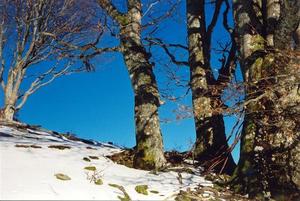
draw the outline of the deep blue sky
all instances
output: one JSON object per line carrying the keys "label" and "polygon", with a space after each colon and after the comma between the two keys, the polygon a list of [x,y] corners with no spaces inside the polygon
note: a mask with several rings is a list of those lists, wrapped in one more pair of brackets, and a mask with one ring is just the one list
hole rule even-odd
{"label": "deep blue sky", "polygon": [[[67,76],[58,79],[51,84],[41,89],[31,96],[19,114],[19,118],[26,123],[41,125],[46,128],[62,132],[70,132],[75,134],[80,137],[106,142],[110,141],[122,146],[131,147],[135,145],[133,105],[133,93],[128,74],[121,55],[117,53],[115,54],[109,54],[96,58],[93,62],[96,67],[96,71],[89,73],[80,73]],[[161,124],[165,149],[168,150],[174,149],[182,151],[191,148],[195,138],[195,129],[192,117],[179,121],[173,121]],[[182,2],[177,15],[161,24],[159,31],[158,36],[169,42],[185,44],[186,40],[185,19],[185,6]],[[160,117],[174,119],[173,109],[177,107],[179,103],[167,103],[160,108]],[[214,46],[219,41],[226,41],[228,38],[219,20],[213,36]],[[157,63],[155,69],[160,88],[164,88],[167,81],[163,66]],[[226,133],[230,133],[232,125],[234,124],[234,118],[226,118]],[[154,49],[153,56],[156,58],[166,58],[162,51],[158,49]],[[212,62],[213,66],[219,66],[218,59],[218,55],[214,54],[212,58]],[[182,67],[179,74],[187,76],[189,75],[187,67]],[[180,103],[191,104],[191,98],[190,94]],[[176,53],[182,59],[186,59],[186,54],[180,51]],[[234,159],[238,160],[238,146],[234,152]],[[186,89],[178,89],[174,91],[177,94],[183,93]],[[3,93],[1,90],[0,97],[0,105],[3,105]],[[212,9],[209,7],[207,15],[210,20]],[[240,75],[240,71],[236,74]]]}

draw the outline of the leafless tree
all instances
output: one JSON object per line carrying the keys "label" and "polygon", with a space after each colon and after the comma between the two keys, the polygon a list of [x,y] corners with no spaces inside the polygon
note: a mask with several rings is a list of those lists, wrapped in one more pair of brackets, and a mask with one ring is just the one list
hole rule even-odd
{"label": "leafless tree", "polygon": [[[4,105],[0,111],[0,119],[3,121],[13,121],[14,116],[23,106],[26,102],[29,96],[45,85],[47,85],[57,78],[80,70],[75,68],[74,64],[79,53],[83,49],[82,43],[89,41],[83,38],[84,30],[87,34],[87,27],[91,28],[93,23],[88,23],[89,17],[86,13],[89,13],[87,4],[83,1],[61,0],[1,0],[0,5],[0,80],[1,88],[4,93]],[[23,82],[30,83],[27,87]]]}
{"label": "leafless tree", "polygon": [[150,60],[151,55],[145,47],[142,32],[146,30],[152,32],[156,32],[156,24],[168,16],[173,7],[171,5],[168,13],[157,13],[153,14],[152,9],[165,1],[156,0],[143,2],[143,6],[141,0],[118,1],[119,5],[109,0],[98,0],[97,2],[101,9],[105,14],[104,19],[106,26],[106,31],[118,41],[120,45],[105,47],[93,46],[93,53],[84,56],[89,61],[95,56],[105,52],[120,52],[122,55],[129,74],[134,93],[135,107],[134,105],[135,121],[136,143],[134,162],[134,167],[144,169],[158,169],[162,167],[166,164],[163,148],[163,144],[158,111],[161,104],[161,100],[155,75],[153,69],[154,65]]}
{"label": "leafless tree", "polygon": [[[195,147],[195,156],[201,161],[209,160],[221,153],[227,153],[228,147],[226,139],[225,128],[222,111],[225,105],[222,99],[223,91],[230,82],[234,74],[236,65],[236,46],[234,41],[231,41],[231,44],[228,49],[229,53],[227,57],[223,55],[222,62],[222,66],[219,70],[219,75],[216,80],[212,72],[211,60],[212,50],[212,35],[218,19],[222,17],[224,26],[232,37],[234,37],[233,29],[229,27],[227,21],[229,9],[229,4],[223,13],[223,18],[220,14],[221,7],[225,1],[221,0],[214,1],[214,11],[211,22],[209,22],[205,15],[207,11],[206,5],[206,1],[187,0],[187,26],[188,36],[189,58],[190,73],[191,77],[190,83],[193,105],[193,111],[197,137]],[[228,153],[224,171],[230,174],[232,173],[235,166],[233,159],[230,153]],[[215,168],[219,169],[224,165],[221,164]]]}
{"label": "leafless tree", "polygon": [[[173,81],[177,87],[187,88],[187,92],[179,97],[168,95],[168,89],[164,91],[164,97],[169,100],[174,101],[178,101],[191,92],[192,96],[192,109],[188,106],[184,105],[178,108],[177,112],[177,119],[188,118],[194,118],[196,130],[196,142],[193,151],[194,155],[198,160],[202,166],[211,167],[212,163],[214,164],[214,170],[218,172],[222,169],[226,173],[231,174],[235,168],[235,164],[229,150],[231,150],[228,146],[225,131],[223,116],[227,109],[224,98],[224,90],[228,88],[231,83],[235,73],[236,65],[236,45],[233,39],[235,36],[234,30],[228,25],[228,17],[230,9],[229,2],[222,0],[212,1],[186,0],[186,27],[188,39],[187,44],[167,43],[161,39],[148,36],[147,41],[153,46],[158,46],[162,48],[169,59],[175,66],[189,68],[190,80],[183,81],[181,77],[176,75],[176,71],[170,68],[166,65],[169,79]],[[230,37],[230,41],[225,41],[218,47],[212,46],[212,36],[218,20],[223,21],[224,31],[228,33]],[[213,71],[214,66],[211,63],[211,56],[216,51],[221,54],[220,60],[221,62],[218,78],[214,78]],[[174,49],[188,54],[188,60],[182,59],[178,57]],[[206,17],[207,10],[214,8],[211,22]],[[214,158],[224,158],[216,165]],[[224,5],[225,8],[222,14],[221,7]],[[212,50],[213,48],[218,48],[218,50]],[[208,4],[212,4],[209,9]]]}
{"label": "leafless tree", "polygon": [[266,200],[271,197],[276,200],[300,200],[300,194],[300,126],[300,102],[299,83],[300,79],[299,54],[299,36],[300,6],[299,1],[288,0],[288,1],[263,0],[245,1],[239,0],[234,2],[234,17],[238,35],[237,40],[246,96],[242,105],[245,111],[244,127],[241,136],[241,151],[240,160],[231,181],[231,185],[236,192],[246,193],[261,200]]}

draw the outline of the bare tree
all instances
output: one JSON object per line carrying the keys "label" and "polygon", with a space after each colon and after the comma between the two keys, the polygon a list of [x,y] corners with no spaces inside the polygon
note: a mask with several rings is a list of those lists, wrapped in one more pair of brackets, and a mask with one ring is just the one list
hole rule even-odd
{"label": "bare tree", "polygon": [[[271,197],[277,200],[300,200],[300,165],[299,161],[300,155],[300,107],[300,99],[299,86],[300,76],[298,42],[297,28],[300,20],[299,1],[263,0],[248,1],[236,0],[234,4],[234,17],[238,34],[237,41],[239,49],[240,62],[245,83],[244,85],[246,96],[243,105],[245,112],[244,126],[241,137],[241,151],[240,160],[232,178],[231,184],[236,192],[248,193],[252,197],[265,200]],[[295,41],[292,40],[293,32]]]}
{"label": "bare tree", "polygon": [[[4,93],[4,105],[0,112],[0,120],[13,121],[15,113],[21,109],[26,102],[29,96],[42,87],[50,83],[57,78],[63,75],[66,75],[79,70],[73,68],[75,59],[70,57],[72,50],[74,56],[80,49],[77,45],[81,45],[83,41],[82,32],[88,26],[87,22],[88,16],[78,8],[84,9],[84,1],[61,0],[1,0],[0,25],[0,80],[1,88]],[[31,85],[27,88],[22,85],[26,79],[30,81]]]}
{"label": "bare tree", "polygon": [[[220,18],[220,10],[224,1],[220,0],[214,1],[214,11],[211,22],[208,22],[205,15],[207,10],[205,0],[187,0],[187,23],[188,41],[189,57],[190,75],[191,77],[190,84],[192,96],[193,107],[193,111],[197,136],[195,146],[195,156],[201,161],[206,162],[223,153],[227,159],[225,163],[221,163],[214,168],[219,171],[225,165],[225,172],[231,174],[235,168],[235,164],[231,155],[228,151],[228,145],[226,140],[225,127],[222,112],[223,114],[224,105],[222,98],[223,91],[230,81],[235,71],[236,47],[234,40],[229,49],[229,55],[227,58],[224,56],[218,79],[215,79],[212,72],[211,60],[212,50],[212,35],[218,19]],[[233,33],[230,29],[227,23],[227,18],[229,6],[227,3],[227,7],[223,15],[223,22],[225,27],[233,37]]]}
{"label": "bare tree", "polygon": [[[189,67],[190,81],[184,81],[181,77],[176,75],[176,71],[166,65],[169,80],[174,82],[177,88],[179,87],[188,88],[187,92],[179,97],[175,97],[171,95],[168,89],[165,89],[163,95],[166,99],[173,101],[178,101],[190,92],[192,93],[192,109],[187,106],[182,106],[176,111],[177,115],[176,119],[189,118],[194,118],[196,130],[196,142],[193,149],[194,155],[198,160],[200,164],[208,169],[213,166],[214,171],[220,172],[221,171],[231,174],[235,168],[235,164],[230,153],[230,148],[228,147],[223,116],[226,111],[225,101],[221,100],[224,95],[224,91],[231,82],[235,72],[236,64],[236,45],[233,39],[234,35],[233,29],[228,24],[228,16],[230,7],[229,2],[221,0],[211,2],[214,6],[214,10],[211,22],[206,18],[207,6],[207,1],[189,0],[186,3],[186,25],[188,39],[187,44],[167,43],[161,39],[148,36],[147,40],[151,46],[160,46],[165,52],[172,63],[179,67]],[[213,53],[212,36],[218,20],[223,19],[223,24],[232,40],[218,48],[218,52],[222,54],[220,59],[221,63],[218,78],[214,78],[213,72],[213,67],[211,63],[211,56]],[[179,59],[174,50],[182,51],[188,54],[188,60],[183,59]],[[222,17],[220,13],[223,2],[226,6]],[[218,161],[214,160],[218,157]]]}
{"label": "bare tree", "polygon": [[[142,29],[147,26],[151,26],[151,24],[142,24],[142,19],[156,3],[155,2],[150,4],[144,13],[142,11],[142,4],[140,0],[132,0],[124,1],[126,11],[120,11],[110,0],[98,0],[98,5],[103,9],[116,25],[120,33],[111,33],[120,41],[120,45],[108,48],[97,48],[94,53],[87,57],[92,57],[100,53],[110,51],[118,52],[122,53],[131,81],[132,86],[134,93],[135,105],[134,110],[135,114],[136,144],[136,150],[134,160],[134,167],[144,169],[157,169],[162,167],[166,164],[166,160],[164,156],[162,137],[158,112],[161,103],[157,84],[153,69],[153,65],[150,61],[150,55],[145,49],[142,38]],[[112,30],[113,28],[108,25],[108,29]],[[156,18],[152,20],[154,21],[161,18]]]}

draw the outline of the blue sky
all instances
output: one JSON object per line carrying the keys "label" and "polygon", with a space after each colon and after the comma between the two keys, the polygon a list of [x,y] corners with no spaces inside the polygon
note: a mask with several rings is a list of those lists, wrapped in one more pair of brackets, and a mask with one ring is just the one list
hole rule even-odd
{"label": "blue sky", "polygon": [[[31,96],[19,114],[19,118],[26,123],[41,125],[46,128],[62,132],[70,132],[75,134],[80,137],[106,142],[110,141],[121,146],[131,147],[135,145],[135,139],[133,106],[134,100],[129,77],[121,55],[117,53],[103,55],[95,59],[93,62],[96,67],[96,72],[74,74],[59,78],[49,85],[39,90]],[[189,149],[195,140],[195,129],[192,117],[179,121],[173,121],[161,124],[165,149],[170,150],[174,149],[182,151]],[[175,17],[167,20],[161,24],[157,36],[162,37],[166,41],[185,44],[186,40],[185,20],[184,18],[185,6],[183,2],[180,6],[179,19]],[[160,117],[174,119],[174,115],[172,112],[179,104],[168,102],[160,108]],[[225,33],[219,20],[213,36],[214,46],[219,41],[223,41],[229,38]],[[163,67],[159,64],[156,64],[155,70],[160,89],[163,88],[167,80]],[[226,133],[230,133],[232,125],[234,124],[234,118],[226,118]],[[154,49],[153,57],[165,59],[165,56],[162,51],[158,49]],[[181,101],[189,106],[192,103],[190,94]],[[213,55],[212,60],[212,65],[217,67],[219,65],[217,55]],[[183,66],[179,73],[188,77],[188,68]],[[186,53],[178,51],[176,55],[186,59]],[[187,89],[176,89],[174,93],[179,94],[183,93]],[[238,146],[234,152],[234,159],[238,160]],[[0,97],[0,105],[3,105],[3,93],[1,90]],[[212,9],[208,8],[208,18],[212,13]],[[103,42],[107,44],[108,40]],[[236,73],[240,76],[240,72]]]}

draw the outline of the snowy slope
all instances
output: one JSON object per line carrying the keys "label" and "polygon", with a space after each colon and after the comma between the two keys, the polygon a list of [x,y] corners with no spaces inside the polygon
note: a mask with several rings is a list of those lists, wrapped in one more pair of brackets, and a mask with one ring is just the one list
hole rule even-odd
{"label": "snowy slope", "polygon": [[[182,185],[177,178],[178,174],[175,172],[163,172],[156,175],[148,171],[137,170],[116,164],[105,156],[122,151],[120,148],[107,144],[100,143],[88,144],[78,141],[69,140],[52,132],[41,131],[26,129],[19,130],[3,126],[0,126],[0,200],[17,199],[27,199],[31,200],[35,199],[60,200],[64,199],[73,200],[119,200],[118,196],[123,197],[124,194],[117,188],[111,186],[108,184],[117,184],[124,187],[126,191],[133,200],[172,200],[178,191],[188,187],[192,188],[200,184],[204,186],[212,186],[211,182],[207,181],[202,177],[185,173],[182,173]],[[136,192],[135,187],[138,185],[148,185],[148,195],[144,195]],[[59,180],[55,176],[58,172],[69,176],[72,180]],[[62,150],[49,148],[50,145],[64,145],[71,148]],[[96,185],[93,181],[92,176],[99,178],[103,181],[103,185]],[[90,162],[83,160],[83,157],[96,156],[100,159],[92,159]],[[84,170],[88,166],[96,166],[96,171]],[[32,145],[39,146],[42,148],[36,148],[30,147]],[[158,191],[158,193],[151,193],[152,190]]]}

